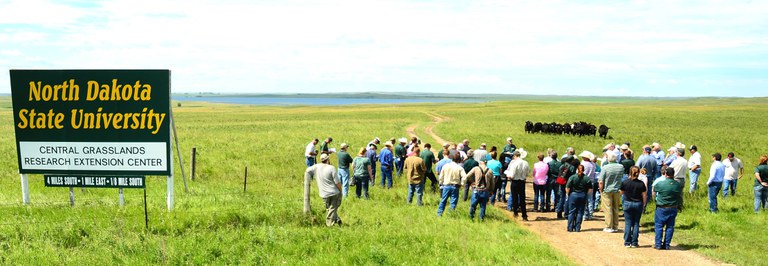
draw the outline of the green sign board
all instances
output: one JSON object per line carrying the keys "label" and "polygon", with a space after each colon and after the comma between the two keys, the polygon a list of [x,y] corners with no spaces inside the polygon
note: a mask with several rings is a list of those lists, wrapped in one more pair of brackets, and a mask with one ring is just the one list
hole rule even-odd
{"label": "green sign board", "polygon": [[110,188],[145,188],[145,176],[76,176],[54,175],[45,175],[44,178],[46,187],[87,187]]}
{"label": "green sign board", "polygon": [[170,144],[170,70],[10,70],[13,111],[19,169],[20,173],[83,175],[93,174],[106,175],[170,175]]}

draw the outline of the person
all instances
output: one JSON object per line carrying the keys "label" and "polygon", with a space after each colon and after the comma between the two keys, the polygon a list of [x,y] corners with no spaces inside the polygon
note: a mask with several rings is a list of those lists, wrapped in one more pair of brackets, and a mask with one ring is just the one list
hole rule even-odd
{"label": "person", "polygon": [[594,215],[595,203],[595,193],[598,189],[598,183],[596,179],[597,177],[596,164],[594,163],[595,155],[589,151],[585,150],[578,156],[582,158],[581,164],[584,168],[584,174],[590,179],[590,183],[592,186],[589,191],[586,195],[587,203],[587,207],[584,216],[584,220],[589,220],[593,219]]}
{"label": "person", "polygon": [[392,151],[392,143],[388,141],[385,144],[385,146],[380,153],[378,157],[379,157],[380,167],[382,174],[381,184],[382,188],[387,184],[387,190],[391,188],[393,184],[392,175],[394,159]]}
{"label": "person", "polygon": [[583,218],[587,201],[586,195],[592,192],[592,182],[589,177],[585,173],[585,165],[579,164],[576,169],[576,173],[569,177],[566,186],[566,194],[568,198],[569,209],[567,227],[568,232],[580,232]]}
{"label": "person", "polygon": [[[473,159],[474,151],[475,150],[468,150],[468,155],[464,161],[462,165],[462,166],[466,173],[467,173],[473,168],[479,165],[479,163]],[[463,197],[463,201],[467,201],[469,196],[468,194],[469,192],[469,188],[468,184],[461,184],[464,186]]]}
{"label": "person", "polygon": [[[407,154],[409,154],[406,156],[410,156],[411,152],[412,154],[415,147],[419,147],[420,143],[420,140],[415,136],[414,135],[411,139],[411,141],[405,146]],[[418,154],[417,155],[418,157]]]}
{"label": "person", "polygon": [[630,248],[637,248],[638,246],[639,226],[647,196],[647,188],[645,184],[638,179],[640,171],[639,166],[632,166],[630,169],[629,179],[623,181],[620,187],[621,194],[624,195],[625,199],[623,207],[625,221],[624,238],[624,246]]}
{"label": "person", "polygon": [[[665,168],[670,166],[677,158],[677,150],[679,149],[673,146],[669,148],[668,151],[669,152],[667,156],[663,161],[662,170]],[[687,165],[687,160],[686,163]]]}
{"label": "person", "polygon": [[380,145],[380,141],[379,137],[376,137],[366,145],[366,149],[371,149],[372,146],[378,146]]}
{"label": "person", "polygon": [[530,172],[528,161],[523,160],[526,154],[524,150],[518,150],[513,153],[513,159],[511,162],[509,167],[505,173],[510,183],[511,194],[511,198],[508,202],[508,210],[513,211],[514,216],[518,217],[518,212],[522,212],[522,217],[524,221],[528,221],[525,198],[525,187],[526,179]]}
{"label": "person", "polygon": [[507,140],[507,144],[504,147],[502,153],[506,155],[505,163],[509,163],[512,159],[512,154],[517,148],[515,144],[514,145],[511,137],[507,137],[506,142]]}
{"label": "person", "polygon": [[343,187],[342,192],[343,197],[347,197],[349,190],[350,182],[349,167],[352,162],[352,158],[347,152],[348,147],[349,147],[347,143],[342,143],[340,146],[340,150],[337,155],[338,161],[338,175]]}
{"label": "person", "polygon": [[[643,182],[647,185],[646,188],[646,192],[651,190],[650,186],[653,182],[655,177],[655,172],[659,170],[657,170],[657,162],[656,158],[652,154],[652,147],[647,145],[643,147],[643,153],[638,159],[635,165],[645,170],[646,174],[646,180]],[[648,197],[652,196],[648,193],[645,194]],[[646,205],[649,200],[650,199],[646,199]]]}
{"label": "person", "polygon": [[482,161],[480,160],[482,159],[486,161],[488,160],[488,151],[486,150],[487,146],[487,144],[486,143],[482,143],[478,149],[474,150],[473,157],[474,160],[478,162]]}
{"label": "person", "polygon": [[404,163],[404,171],[409,182],[407,201],[408,204],[412,203],[412,200],[415,192],[417,198],[417,205],[422,207],[423,203],[423,191],[425,179],[426,167],[423,159],[419,157],[420,151],[418,147],[414,147],[413,151],[413,155],[409,156]]}
{"label": "person", "polygon": [[549,164],[549,163],[552,159],[551,156],[554,151],[552,148],[547,148],[546,155],[543,161],[544,163]]}
{"label": "person", "polygon": [[[654,159],[656,162],[656,170],[650,178],[650,180],[656,181],[655,180],[655,179],[661,176],[661,171],[666,155],[663,150],[662,152],[661,145],[658,143],[653,143],[651,146],[652,150],[651,155]],[[648,182],[651,183],[653,182]]]}
{"label": "person", "polygon": [[723,188],[723,198],[727,197],[730,191],[730,195],[735,196],[738,180],[741,179],[744,173],[744,167],[740,159],[735,157],[735,154],[732,152],[728,152],[727,159],[722,162],[726,169],[726,174],[724,179]]}
{"label": "person", "polygon": [[462,167],[457,163],[461,162],[460,154],[456,153],[452,155],[445,155],[451,157],[451,162],[444,165],[439,173],[439,179],[442,191],[441,196],[441,200],[438,206],[437,216],[441,217],[445,209],[447,203],[450,197],[450,210],[454,210],[458,202],[459,190],[466,178],[466,173]]}
{"label": "person", "polygon": [[335,225],[342,226],[342,221],[338,215],[338,210],[342,202],[341,193],[341,183],[338,177],[337,172],[335,167],[329,164],[330,156],[327,154],[321,154],[320,157],[321,162],[306,169],[305,174],[305,178],[316,179],[319,194],[326,206],[326,225],[329,227]]}
{"label": "person", "polygon": [[472,194],[470,204],[470,211],[469,216],[473,221],[476,208],[479,204],[479,220],[482,221],[484,220],[487,202],[489,201],[490,193],[495,190],[494,176],[492,172],[486,165],[485,157],[479,158],[478,165],[470,170],[466,175],[467,182],[469,183],[472,190]]}
{"label": "person", "polygon": [[632,153],[632,152],[624,143],[621,148],[622,157],[619,161],[620,164],[624,166],[624,173],[622,181],[627,180],[629,175],[629,169],[636,164],[635,163]]}
{"label": "person", "polygon": [[557,192],[555,193],[559,194],[557,205],[556,204],[557,219],[567,219],[569,212],[569,206],[566,200],[567,197],[566,188],[568,178],[576,173],[576,165],[581,164],[578,162],[574,163],[575,158],[572,156],[567,156],[560,161],[561,165],[558,171],[558,178],[562,177],[564,182],[556,184],[557,188],[556,187]]}
{"label": "person", "polygon": [[574,157],[575,157],[575,149],[572,147],[567,147],[563,156],[562,155],[561,161],[567,157],[569,156]]}
{"label": "person", "polygon": [[764,209],[768,208],[768,155],[764,154],[759,157],[759,165],[755,169],[755,173],[754,194],[755,198],[754,203],[754,211],[756,214],[759,213],[760,209]]}
{"label": "person", "polygon": [[545,198],[548,175],[549,169],[548,165],[543,162],[544,157],[544,153],[537,154],[538,162],[534,164],[533,176],[534,198],[534,205],[533,212],[544,212],[546,204]]}
{"label": "person", "polygon": [[646,207],[652,196],[650,192],[653,189],[649,189],[652,185],[653,183],[648,181],[649,177],[647,171],[645,168],[640,168],[640,170],[639,175],[637,179],[641,181],[646,187],[646,198],[643,205],[643,213],[645,213]]}
{"label": "person", "polygon": [[[369,184],[373,182],[373,171],[372,164],[370,160],[366,155],[369,147],[362,147],[357,156],[352,160],[353,177],[355,181],[356,185],[355,192],[357,198],[361,198],[363,195],[365,199],[369,199]],[[375,150],[375,144],[374,147]]]}
{"label": "person", "polygon": [[327,137],[329,138],[326,138],[321,146],[320,153],[323,154],[329,154],[329,155],[334,152],[333,149],[329,149],[329,146],[333,139],[332,137]]}
{"label": "person", "polygon": [[682,185],[673,178],[676,174],[674,168],[669,167],[665,169],[663,180],[654,185],[653,190],[656,195],[656,208],[654,216],[654,224],[655,238],[654,249],[660,249],[669,250],[674,231],[675,223],[678,212],[678,206],[682,205]]}
{"label": "person", "polygon": [[394,162],[396,169],[397,176],[401,176],[402,174],[404,163],[405,158],[406,160],[406,154],[407,156],[405,145],[407,141],[407,139],[403,137],[399,139],[399,143],[398,145],[394,147]]}
{"label": "person", "polygon": [[613,233],[618,232],[618,211],[620,199],[619,191],[624,171],[624,167],[620,164],[616,162],[616,154],[610,151],[606,151],[606,158],[608,162],[602,169],[598,177],[599,189],[602,194],[601,197],[603,208],[606,212],[605,217],[606,228],[602,229],[605,232]]}
{"label": "person", "polygon": [[[613,142],[612,142],[608,144],[603,148],[607,150],[606,152],[609,152],[614,154],[616,159],[615,159],[617,163],[618,161],[618,160],[621,155],[621,151],[618,149],[617,148],[615,143]],[[608,161],[604,162],[607,163],[608,163]],[[607,155],[605,158],[607,159]]]}
{"label": "person", "polygon": [[674,161],[668,166],[673,168],[675,173],[674,179],[684,186],[685,184],[685,179],[686,175],[685,174],[688,170],[688,161],[684,158],[685,152],[684,148],[676,148],[676,155]]}
{"label": "person", "polygon": [[557,178],[559,174],[559,170],[562,164],[558,159],[557,161],[558,154],[556,151],[552,151],[550,155],[551,160],[548,164],[548,184],[546,193],[545,197],[546,205],[545,212],[549,212],[553,209],[550,208],[550,199],[554,200],[554,210],[559,213],[561,212],[561,197],[564,203],[563,195],[559,194],[559,189],[561,185],[557,183]]}
{"label": "person", "polygon": [[305,151],[305,162],[308,168],[315,164],[316,155],[318,154],[315,148],[316,144],[320,141],[316,138],[315,138],[306,146]]}
{"label": "person", "polygon": [[462,144],[462,146],[459,150],[464,152],[465,154],[468,153],[469,150],[471,150],[471,147],[469,145],[470,141],[468,139],[464,139],[461,144]]}
{"label": "person", "polygon": [[[424,150],[418,155],[424,162],[426,169],[425,175],[427,179],[429,179],[431,183],[431,190],[433,193],[436,192],[438,182],[436,177],[432,169],[433,164],[437,163],[437,161],[434,154],[431,150],[431,146],[428,142],[424,144]],[[426,183],[426,180],[423,182]]]}
{"label": "person", "polygon": [[438,161],[442,160],[444,159],[443,154],[444,153],[443,151],[449,151],[450,149],[451,144],[447,142],[443,144],[443,149],[444,150],[438,153]]}
{"label": "person", "polygon": [[713,162],[710,168],[710,176],[706,183],[708,188],[708,195],[710,208],[710,212],[714,213],[718,212],[718,208],[717,195],[719,194],[722,187],[725,174],[725,166],[721,163],[722,155],[719,153],[714,153],[712,157]]}
{"label": "person", "polygon": [[502,169],[503,165],[497,158],[497,151],[492,151],[488,154],[491,156],[491,160],[488,161],[486,165],[491,170],[494,177],[494,189],[491,193],[491,203],[494,204],[497,200],[500,202],[504,199],[505,193],[506,179],[501,177]]}
{"label": "person", "polygon": [[698,179],[701,172],[701,156],[699,152],[697,152],[697,146],[693,144],[690,148],[691,155],[688,160],[689,178],[690,186],[689,193],[693,193],[694,191],[698,189]]}
{"label": "person", "polygon": [[377,145],[373,144],[375,145],[369,145],[366,152],[366,156],[369,160],[371,165],[371,184],[375,185],[375,181],[377,165],[378,160],[377,149]]}

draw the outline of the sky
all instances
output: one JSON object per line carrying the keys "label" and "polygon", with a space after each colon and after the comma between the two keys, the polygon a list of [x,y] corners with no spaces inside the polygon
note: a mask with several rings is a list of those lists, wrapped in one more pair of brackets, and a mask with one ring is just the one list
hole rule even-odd
{"label": "sky", "polygon": [[311,1],[196,1],[155,1],[136,0],[90,1],[0,0],[0,67],[6,68],[0,75],[0,93],[10,93],[9,69],[171,69],[173,93],[277,93],[402,92],[489,94],[685,97],[707,96],[724,97],[768,97],[768,1],[469,1],[333,0]]}

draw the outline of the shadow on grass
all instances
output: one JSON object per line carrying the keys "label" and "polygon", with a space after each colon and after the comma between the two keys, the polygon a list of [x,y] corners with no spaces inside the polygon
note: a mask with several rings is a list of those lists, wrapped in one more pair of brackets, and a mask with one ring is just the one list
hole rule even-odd
{"label": "shadow on grass", "polygon": [[678,244],[676,247],[676,249],[686,250],[699,249],[716,249],[720,247],[718,245],[700,244]]}

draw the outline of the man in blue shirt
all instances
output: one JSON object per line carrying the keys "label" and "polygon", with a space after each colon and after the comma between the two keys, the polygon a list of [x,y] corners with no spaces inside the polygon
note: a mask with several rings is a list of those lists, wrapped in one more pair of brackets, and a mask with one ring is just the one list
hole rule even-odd
{"label": "man in blue shirt", "polygon": [[385,144],[385,148],[380,152],[379,157],[379,161],[381,165],[382,177],[381,184],[383,188],[386,183],[389,190],[393,184],[392,176],[393,166],[394,159],[392,151],[392,143],[388,141]]}
{"label": "man in blue shirt", "polygon": [[721,161],[722,157],[720,153],[716,153],[712,155],[713,163],[710,169],[710,176],[707,182],[709,198],[710,211],[714,213],[718,211],[717,202],[717,196],[721,190],[724,179],[725,173],[725,165]]}

